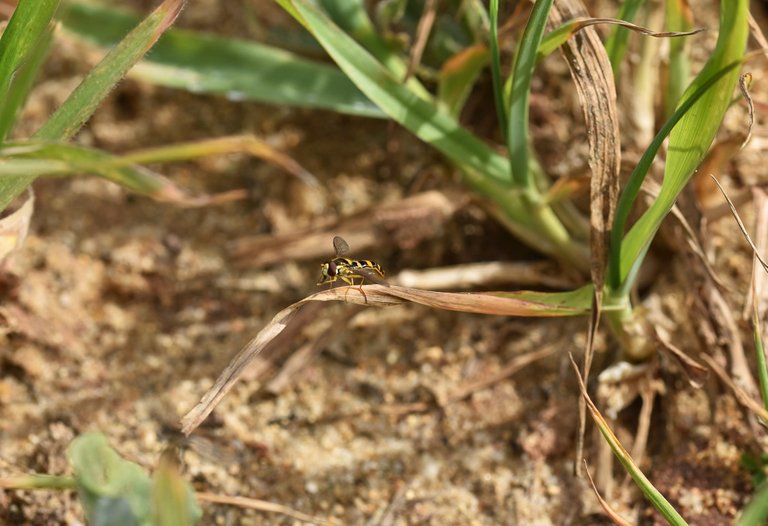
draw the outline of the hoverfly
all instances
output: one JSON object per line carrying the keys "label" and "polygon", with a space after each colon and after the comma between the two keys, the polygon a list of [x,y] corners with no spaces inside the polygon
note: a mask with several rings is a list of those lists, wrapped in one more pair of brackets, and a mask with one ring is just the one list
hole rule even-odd
{"label": "hoverfly", "polygon": [[[345,240],[339,236],[333,237],[333,244],[335,252],[335,257],[331,260],[321,264],[321,275],[318,286],[328,283],[330,286],[339,279],[352,286],[358,285],[367,303],[367,297],[362,289],[362,285],[366,278],[376,283],[383,283],[384,273],[379,264],[369,260],[355,260],[344,257],[343,256],[349,252],[349,246]],[[359,284],[354,280],[360,279]]]}

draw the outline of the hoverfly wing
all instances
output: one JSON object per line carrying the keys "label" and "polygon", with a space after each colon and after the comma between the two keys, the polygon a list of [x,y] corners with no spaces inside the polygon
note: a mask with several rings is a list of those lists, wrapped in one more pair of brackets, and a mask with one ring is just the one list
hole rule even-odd
{"label": "hoverfly wing", "polygon": [[344,239],[339,236],[335,236],[333,239],[333,244],[336,256],[342,256],[348,253],[350,249],[349,245],[347,243]]}

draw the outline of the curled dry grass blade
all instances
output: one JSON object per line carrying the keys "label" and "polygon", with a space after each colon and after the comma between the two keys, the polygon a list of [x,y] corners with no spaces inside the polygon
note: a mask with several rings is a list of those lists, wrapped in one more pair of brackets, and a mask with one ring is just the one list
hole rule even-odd
{"label": "curled dry grass blade", "polygon": [[309,302],[326,301],[344,301],[360,305],[383,307],[409,302],[417,303],[439,309],[496,315],[519,316],[572,316],[588,314],[591,306],[592,288],[588,286],[568,293],[543,293],[529,292],[507,293],[448,293],[381,285],[369,285],[362,287],[342,287],[316,293],[280,311],[234,358],[198,404],[182,418],[182,432],[188,435],[197,428],[237,381],[254,358],[287,329],[296,330],[292,324],[299,310]]}
{"label": "curled dry grass blade", "polygon": [[537,60],[539,60],[555,51],[559,47],[569,40],[579,31],[587,27],[598,25],[613,25],[645,35],[656,38],[674,38],[694,35],[706,30],[701,28],[685,31],[674,31],[656,32],[642,26],[619,19],[579,16],[565,21],[560,21],[559,26],[545,36],[539,49]]}
{"label": "curled dry grass blade", "polygon": [[615,455],[629,475],[655,508],[662,514],[669,524],[677,526],[687,525],[686,522],[666,499],[652,484],[635,463],[627,450],[623,447],[594,403],[589,396],[584,380],[572,355],[569,355],[573,369],[577,378],[581,395],[585,401],[592,417],[599,430]]}

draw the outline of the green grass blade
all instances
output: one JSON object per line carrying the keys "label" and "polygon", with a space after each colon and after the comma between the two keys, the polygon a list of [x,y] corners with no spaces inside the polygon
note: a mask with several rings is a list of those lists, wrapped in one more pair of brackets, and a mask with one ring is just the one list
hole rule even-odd
{"label": "green grass blade", "polygon": [[35,178],[41,176],[62,176],[88,173],[96,175],[116,183],[138,193],[162,200],[172,200],[176,197],[181,198],[184,192],[165,177],[139,166],[128,165],[120,158],[98,150],[69,144],[34,141],[7,143],[0,152],[0,184],[7,178],[27,179],[28,183]]}
{"label": "green grass blade", "polygon": [[[743,59],[746,42],[748,6],[747,0],[723,0],[721,4],[721,27],[717,45],[710,59],[687,91],[677,110],[656,136],[630,178],[619,202],[612,235],[611,284],[614,289],[627,290],[633,280],[627,278],[635,273],[654,235],[708,149],[730,103],[732,92],[739,75],[738,67]],[[635,198],[651,162],[666,134],[671,135],[663,182],[658,197],[621,242],[621,236]]]}
{"label": "green grass blade", "polygon": [[12,129],[19,111],[26,100],[42,65],[47,57],[53,35],[53,24],[49,24],[40,36],[33,48],[29,50],[26,61],[19,67],[9,86],[5,96],[0,101],[0,141],[4,140]]}
{"label": "green grass blade", "polygon": [[757,301],[755,292],[753,287],[753,317],[752,321],[753,327],[753,336],[755,348],[756,358],[757,375],[759,380],[759,384],[760,392],[764,408],[768,411],[768,366],[766,363],[762,334],[760,318],[757,306]]}
{"label": "green grass blade", "polygon": [[620,442],[588,394],[587,389],[578,367],[571,355],[571,362],[579,383],[581,394],[586,403],[593,420],[616,457],[641,491],[656,509],[660,512],[670,525],[677,526],[687,526],[687,522],[683,518],[650,481],[640,469],[627,451]]}
{"label": "green grass blade", "polygon": [[166,0],[107,54],[107,55],[85,78],[63,104],[41,128],[34,137],[44,140],[59,140],[71,138],[92,114],[116,83],[120,81],[131,67],[152,47],[160,36],[175,20],[184,4],[184,0]]}
{"label": "green grass blade", "polygon": [[[45,44],[46,34],[50,31],[49,26],[59,4],[58,0],[19,1],[11,18],[0,39],[0,99],[6,99],[9,95],[9,89],[14,77],[19,69],[30,57],[38,47]],[[7,132],[10,128],[10,123],[3,123],[3,133],[0,137],[0,141],[4,139]]]}
{"label": "green grass blade", "polygon": [[534,6],[516,54],[513,71],[507,138],[513,180],[518,187],[528,190],[532,190],[534,185],[528,171],[529,125],[529,102],[532,78],[536,63],[537,53],[542,41],[547,21],[553,0],[537,0]]}
{"label": "green grass blade", "polygon": [[493,90],[498,122],[500,128],[505,139],[508,129],[507,107],[504,98],[504,80],[502,79],[501,68],[498,29],[498,22],[499,0],[491,0],[489,8],[490,30],[489,43],[491,62],[491,69],[493,84]]}
{"label": "green grass blade", "polygon": [[[606,51],[610,60],[614,76],[617,84],[620,76],[620,67],[626,53],[629,35],[629,30],[622,27],[616,27],[608,38],[605,43]],[[645,0],[624,0],[617,17],[628,22],[633,21],[639,9],[645,2]]]}
{"label": "green grass blade", "polygon": [[759,487],[752,497],[750,501],[744,509],[736,524],[739,526],[761,526],[765,525],[768,518],[768,484],[764,484]]}
{"label": "green grass blade", "polygon": [[[335,67],[305,59],[283,50],[243,40],[227,38],[185,30],[171,29],[165,33],[146,58],[135,67],[130,74],[152,83],[193,92],[219,94],[234,100],[251,100],[266,103],[325,109],[347,114],[371,117],[384,117],[383,113],[350,82],[348,78]],[[112,8],[93,4],[73,3],[64,12],[62,21],[66,29],[81,38],[100,46],[107,47],[114,45],[135,25],[138,17]]]}

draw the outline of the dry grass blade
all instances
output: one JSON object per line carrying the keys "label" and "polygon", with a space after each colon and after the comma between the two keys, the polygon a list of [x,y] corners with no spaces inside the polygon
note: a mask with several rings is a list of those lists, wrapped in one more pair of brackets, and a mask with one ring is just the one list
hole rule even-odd
{"label": "dry grass blade", "polygon": [[628,522],[613,509],[608,502],[603,499],[599,492],[589,471],[589,467],[585,458],[583,461],[585,472],[595,495],[606,514],[614,523],[620,526],[632,526],[632,523]]}
{"label": "dry grass blade", "polygon": [[752,249],[755,256],[767,273],[768,271],[768,264],[762,257],[747,231],[745,226],[739,215],[737,210],[722,186],[714,176],[711,176],[713,180],[721,191],[727,202],[733,216],[736,221],[738,226],[742,233],[742,234]]}
{"label": "dry grass blade", "polygon": [[235,506],[257,510],[272,513],[278,513],[306,523],[316,524],[326,526],[333,526],[338,523],[326,520],[300,512],[286,506],[259,499],[255,499],[246,497],[220,495],[204,492],[197,492],[195,495],[199,501]]}
{"label": "dry grass blade", "polygon": [[475,381],[467,383],[449,395],[443,403],[452,403],[463,399],[475,392],[485,389],[511,376],[525,367],[535,362],[553,354],[559,350],[559,346],[551,345],[537,351],[531,352],[517,357],[511,360],[509,364],[499,371],[493,374]]}
{"label": "dry grass blade", "polygon": [[[754,254],[751,279],[752,283],[743,313],[743,319],[749,319],[751,315],[750,310],[756,311],[757,319],[760,320],[764,319],[768,300],[768,277],[765,272],[758,271],[758,258]],[[765,253],[768,249],[768,194],[763,188],[753,187],[752,193],[755,211],[755,236],[758,253]],[[749,306],[753,304],[753,309]]]}
{"label": "dry grass blade", "polygon": [[[611,65],[604,47],[596,31],[591,27],[576,34],[561,48],[578,91],[585,120],[590,151],[589,162],[592,172],[590,187],[590,214],[591,276],[594,288],[593,314],[590,321],[583,375],[588,378],[592,360],[595,333],[599,324],[603,289],[609,248],[610,230],[613,221],[619,192],[620,140],[615,85]],[[564,0],[554,5],[551,15],[551,23],[558,26],[566,20],[586,15],[587,10],[580,0]],[[580,429],[575,468],[580,471],[586,417],[584,404],[580,402]]]}
{"label": "dry grass blade", "polygon": [[403,82],[406,82],[413,74],[418,67],[420,63],[436,17],[437,5],[437,0],[427,0],[424,5],[423,11],[416,30],[416,39],[411,51],[409,63]]}
{"label": "dry grass blade", "polygon": [[26,238],[28,233],[30,223],[34,208],[34,195],[30,187],[22,203],[17,209],[0,219],[0,263],[12,252],[21,246]]}
{"label": "dry grass blade", "polygon": [[731,389],[739,402],[753,413],[764,421],[768,423],[768,411],[753,399],[730,378],[725,370],[711,357],[707,355],[703,355],[703,359],[707,364],[717,375],[725,385]]}
{"label": "dry grass blade", "polygon": [[576,287],[579,280],[578,276],[569,277],[565,272],[554,263],[546,262],[495,262],[473,263],[422,270],[404,270],[389,278],[390,283],[402,286],[433,290],[464,289],[505,285],[514,283],[520,286],[542,286],[558,289],[571,289]]}
{"label": "dry grass blade", "polygon": [[654,335],[658,343],[671,354],[676,358],[688,377],[689,382],[694,388],[699,388],[703,385],[703,381],[707,375],[708,369],[689,356],[684,352],[661,336],[657,331],[654,331]]}
{"label": "dry grass blade", "polygon": [[190,142],[134,151],[120,157],[120,162],[127,164],[143,164],[151,162],[167,162],[234,153],[244,153],[275,164],[305,183],[314,187],[320,187],[319,183],[315,177],[292,158],[260,139],[252,135],[238,135],[206,140]]}
{"label": "dry grass blade", "polygon": [[235,384],[256,357],[287,329],[291,331],[297,330],[294,318],[307,303],[321,301],[343,301],[359,305],[384,307],[407,302],[417,303],[438,309],[496,315],[519,316],[564,316],[585,314],[585,308],[564,301],[560,303],[546,302],[547,294],[526,293],[518,297],[503,296],[493,293],[454,293],[438,292],[384,285],[368,285],[364,287],[341,287],[320,292],[305,298],[280,311],[233,359],[197,405],[182,418],[182,432],[187,435],[194,431]]}
{"label": "dry grass blade", "polygon": [[249,236],[236,240],[227,248],[236,265],[246,267],[261,267],[289,260],[317,259],[329,255],[329,238],[335,234],[342,237],[359,253],[383,244],[385,239],[404,249],[412,248],[422,240],[434,237],[450,217],[468,202],[468,197],[461,195],[452,195],[436,191],[429,191],[395,202],[369,209],[326,226],[284,235]]}

